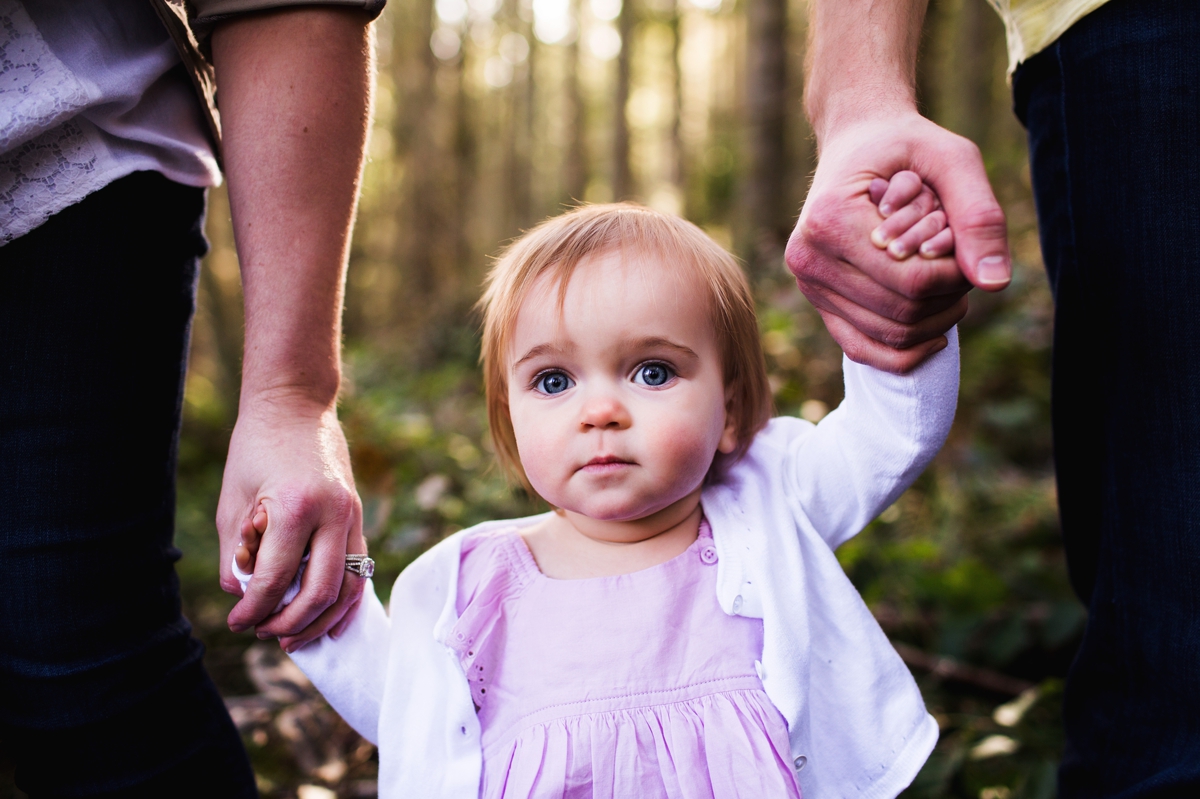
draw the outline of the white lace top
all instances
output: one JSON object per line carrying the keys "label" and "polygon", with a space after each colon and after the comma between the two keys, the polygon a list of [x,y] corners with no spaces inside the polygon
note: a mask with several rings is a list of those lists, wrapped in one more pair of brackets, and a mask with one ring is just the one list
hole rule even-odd
{"label": "white lace top", "polygon": [[93,192],[134,171],[153,170],[187,186],[219,185],[220,175],[196,96],[167,32],[147,0],[31,0],[0,0],[0,247]]}

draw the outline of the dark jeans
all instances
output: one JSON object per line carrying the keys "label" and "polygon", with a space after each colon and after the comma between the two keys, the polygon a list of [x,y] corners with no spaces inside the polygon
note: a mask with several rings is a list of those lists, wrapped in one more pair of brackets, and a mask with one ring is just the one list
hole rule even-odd
{"label": "dark jeans", "polygon": [[201,663],[202,649],[181,614],[173,533],[175,502],[174,481],[184,375],[199,259],[205,250],[203,190],[176,185],[156,173],[137,173],[112,184],[0,250],[0,586],[0,738],[17,764],[17,784],[33,796],[257,796],[241,740]]}
{"label": "dark jeans", "polygon": [[1065,705],[1067,745],[1059,777],[1061,797],[1200,797],[1200,5],[1190,0],[1114,0],[1080,21],[1051,47],[1028,61],[1017,73],[1014,88],[1017,112],[1027,127],[1042,247],[1056,305],[1053,371],[1053,425],[1061,520],[1072,583],[1090,612],[1083,642],[1068,676]]}

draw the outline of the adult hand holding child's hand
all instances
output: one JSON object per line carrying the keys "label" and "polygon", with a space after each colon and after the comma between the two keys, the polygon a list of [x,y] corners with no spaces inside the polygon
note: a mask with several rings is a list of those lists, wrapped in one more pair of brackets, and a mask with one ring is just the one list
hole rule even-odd
{"label": "adult hand holding child's hand", "polygon": [[[965,294],[973,285],[992,292],[1006,287],[1011,277],[1004,215],[991,190],[978,148],[968,140],[937,126],[916,111],[915,67],[926,3],[921,0],[892,0],[883,4],[866,0],[821,0],[811,4],[805,106],[819,145],[819,164],[803,211],[787,247],[786,260],[803,293],[821,313],[831,334],[852,360],[896,373],[908,372],[946,343],[943,334],[966,314]],[[878,233],[897,232],[880,222],[898,208],[876,207],[869,195],[872,180],[889,180],[907,169],[933,190],[912,210],[914,220],[934,209],[930,203],[939,197],[954,238],[956,257],[926,258],[890,253]]]}
{"label": "adult hand holding child's hand", "polygon": [[[227,592],[241,592],[230,565],[244,525],[261,502],[269,522],[256,557],[253,580],[246,594],[229,614],[229,627],[239,631],[257,625],[260,636],[279,636],[284,647],[293,650],[331,630],[338,631],[350,620],[362,594],[364,581],[345,570],[345,553],[367,551],[362,536],[362,507],[355,489],[346,442],[333,408],[307,408],[302,404],[261,400],[242,409],[231,440],[217,516],[221,547],[221,585]],[[307,546],[312,555],[298,597],[278,614],[270,616],[295,575]]]}
{"label": "adult hand holding child's hand", "polygon": [[[801,290],[819,311],[834,338],[852,360],[892,372],[907,372],[945,344],[943,334],[966,314],[966,293],[973,286],[996,291],[1008,285],[1010,273],[1004,216],[990,189],[977,148],[968,141],[941,128],[912,111],[910,115],[891,115],[856,122],[823,136],[819,165],[805,206],[787,247],[786,260]],[[907,169],[937,192],[923,191],[904,210],[916,219],[935,210],[939,197],[954,236],[955,256],[927,258],[905,249],[907,238],[894,238],[906,224],[880,221],[899,209],[885,200],[877,209],[869,193],[873,180],[887,180]]]}

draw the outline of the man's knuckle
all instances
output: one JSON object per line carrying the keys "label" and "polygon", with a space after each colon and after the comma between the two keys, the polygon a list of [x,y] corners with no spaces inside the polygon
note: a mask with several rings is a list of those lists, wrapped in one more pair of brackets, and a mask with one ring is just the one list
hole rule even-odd
{"label": "man's knuckle", "polygon": [[925,309],[921,304],[906,300],[899,300],[894,303],[889,314],[890,318],[896,322],[906,326],[914,324],[920,321],[925,316]]}
{"label": "man's knuckle", "polygon": [[811,251],[802,243],[799,237],[794,237],[787,245],[784,258],[787,268],[798,280],[803,281]]}
{"label": "man's knuckle", "polygon": [[802,239],[818,244],[826,244],[836,241],[840,236],[844,221],[844,215],[836,203],[822,198],[814,198],[807,203],[799,223]]}
{"label": "man's knuckle", "polygon": [[1002,235],[1006,227],[1006,217],[1003,210],[998,204],[990,203],[983,203],[970,208],[963,214],[962,225],[964,230],[975,232],[982,232],[994,234],[998,232]]}
{"label": "man's knuckle", "polygon": [[966,316],[969,309],[969,301],[965,294],[959,302],[952,307],[951,320],[951,326],[958,323]]}
{"label": "man's knuckle", "polygon": [[896,289],[900,296],[894,300],[894,305],[886,315],[893,319],[904,321],[913,321],[909,319],[902,319],[900,314],[905,313],[911,314],[914,307],[912,300],[922,297],[931,290],[934,284],[933,277],[929,271],[921,267],[919,259],[912,259],[901,272],[898,279]]}
{"label": "man's knuckle", "polygon": [[916,353],[905,352],[903,353],[898,353],[896,358],[893,361],[889,370],[897,374],[906,374],[912,371],[920,362],[924,355]]}
{"label": "man's knuckle", "polygon": [[841,342],[841,347],[847,358],[856,363],[864,363],[864,349],[859,342],[854,341]]}
{"label": "man's knuckle", "polygon": [[876,340],[894,350],[907,348],[922,340],[920,331],[915,324],[898,320],[889,320],[877,330]]}
{"label": "man's knuckle", "polygon": [[956,135],[952,143],[948,145],[949,150],[952,158],[959,161],[982,161],[982,154],[980,148],[971,140],[965,137]]}

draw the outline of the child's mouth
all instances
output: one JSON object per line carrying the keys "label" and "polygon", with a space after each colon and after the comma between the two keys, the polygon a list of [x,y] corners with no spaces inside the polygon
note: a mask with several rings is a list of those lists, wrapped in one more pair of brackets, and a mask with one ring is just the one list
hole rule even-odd
{"label": "child's mouth", "polygon": [[609,472],[617,471],[625,467],[633,465],[633,463],[615,456],[597,456],[588,461],[579,471],[582,471],[593,474],[603,474]]}

